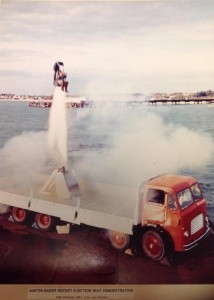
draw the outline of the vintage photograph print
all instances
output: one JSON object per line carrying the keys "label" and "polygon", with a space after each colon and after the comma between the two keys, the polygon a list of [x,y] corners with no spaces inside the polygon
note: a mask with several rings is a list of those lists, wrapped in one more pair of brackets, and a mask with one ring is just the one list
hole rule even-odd
{"label": "vintage photograph print", "polygon": [[178,1],[5,1],[0,2],[0,229],[0,299],[43,299],[105,299],[109,300],[132,299],[165,299],[176,294],[178,299],[211,300],[214,292],[214,224],[214,187],[213,183],[214,163],[214,2],[210,0]]}

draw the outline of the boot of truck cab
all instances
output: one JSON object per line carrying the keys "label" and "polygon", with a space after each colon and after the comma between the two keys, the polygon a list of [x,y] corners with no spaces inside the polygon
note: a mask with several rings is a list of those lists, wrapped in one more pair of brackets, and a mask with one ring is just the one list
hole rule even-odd
{"label": "boot of truck cab", "polygon": [[149,180],[145,186],[142,218],[144,227],[150,227],[160,232],[163,236],[166,242],[170,241],[173,245],[175,251],[184,251],[189,250],[196,246],[209,232],[209,224],[206,212],[206,203],[198,183],[195,178],[188,176],[163,175]]}

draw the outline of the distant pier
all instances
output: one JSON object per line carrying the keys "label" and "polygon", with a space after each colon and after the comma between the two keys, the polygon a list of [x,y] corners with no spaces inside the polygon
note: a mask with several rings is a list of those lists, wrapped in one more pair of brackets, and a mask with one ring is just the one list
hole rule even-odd
{"label": "distant pier", "polygon": [[164,105],[182,105],[199,104],[214,104],[214,98],[193,98],[189,99],[155,99],[147,100],[146,102],[150,105],[156,105],[160,104]]}

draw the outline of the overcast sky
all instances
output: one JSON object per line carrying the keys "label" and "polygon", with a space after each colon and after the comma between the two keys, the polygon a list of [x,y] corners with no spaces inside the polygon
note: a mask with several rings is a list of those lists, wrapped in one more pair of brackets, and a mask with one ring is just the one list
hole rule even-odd
{"label": "overcast sky", "polygon": [[0,6],[0,93],[5,93],[49,95],[53,93],[53,66],[56,60],[63,61],[68,74],[70,94],[89,95],[95,93],[132,93],[139,92],[147,95],[153,92],[195,92],[203,90],[214,89],[214,0],[196,0],[180,1],[169,1],[109,2],[36,1],[32,2],[4,1]]}

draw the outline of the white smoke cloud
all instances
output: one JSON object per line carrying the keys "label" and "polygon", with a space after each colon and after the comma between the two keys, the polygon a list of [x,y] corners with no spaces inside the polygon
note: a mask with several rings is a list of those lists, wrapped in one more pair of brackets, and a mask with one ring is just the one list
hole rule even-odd
{"label": "white smoke cloud", "polygon": [[[75,159],[75,154],[71,151],[72,159],[72,165],[78,177],[89,177],[94,180],[103,181],[110,183],[129,185],[137,185],[139,181],[144,180],[162,173],[178,173],[184,169],[188,169],[192,171],[205,167],[213,157],[214,149],[214,143],[211,137],[199,131],[194,131],[182,126],[178,126],[167,122],[160,116],[151,112],[145,107],[136,109],[99,107],[98,109],[82,110],[75,114],[71,113],[72,121],[69,130],[76,126],[82,125],[86,126],[85,135],[87,144],[96,142],[106,144],[103,149],[78,152],[78,159]],[[0,151],[1,166],[0,171],[0,176],[9,176],[13,175],[18,176],[20,185],[26,186],[26,182],[30,181],[30,175],[32,172],[39,173],[51,173],[59,164],[57,157],[50,157],[50,143],[48,146],[48,132],[41,131],[39,132],[25,132],[7,141],[4,146]],[[79,141],[84,144],[83,138],[78,136]],[[58,134],[61,134],[60,127],[56,127]],[[65,138],[62,143],[66,147]],[[66,149],[62,148],[64,155]],[[56,124],[61,124],[56,121]]]}
{"label": "white smoke cloud", "polygon": [[67,121],[66,117],[65,94],[60,89],[56,89],[54,95],[53,104],[49,116],[49,124],[48,131],[31,132],[24,132],[20,135],[14,137],[10,139],[5,143],[4,147],[0,149],[0,158],[1,162],[0,173],[0,177],[9,177],[9,187],[11,191],[14,189],[22,193],[30,193],[32,187],[38,184],[35,174],[40,173],[45,173],[50,174],[56,168],[66,166],[68,158],[67,145]]}
{"label": "white smoke cloud", "polygon": [[104,109],[103,113],[100,109],[93,119],[96,120],[97,127],[93,129],[96,134],[102,136],[106,136],[111,145],[110,149],[96,155],[86,155],[76,167],[78,172],[82,175],[91,177],[96,180],[102,180],[113,183],[118,183],[136,185],[139,181],[148,179],[148,178],[165,172],[172,173],[177,173],[184,169],[196,170],[206,165],[212,157],[214,150],[214,144],[211,137],[184,127],[178,127],[171,123],[167,123],[159,116],[150,112],[149,113],[145,107],[141,110],[135,111],[120,108],[111,110]]}
{"label": "white smoke cloud", "polygon": [[1,159],[0,176],[3,177],[9,177],[9,183],[5,185],[11,191],[19,191],[22,193],[26,193],[30,194],[31,188],[33,183],[33,179],[34,173],[40,173],[49,172],[51,166],[50,161],[48,156],[47,141],[47,132],[43,131],[37,132],[24,132],[20,135],[14,137],[9,140],[5,143],[4,147],[0,149],[0,161]]}
{"label": "white smoke cloud", "polygon": [[49,115],[48,131],[32,132],[34,131],[25,132],[8,140],[5,144],[3,148],[0,149],[0,161],[1,159],[0,174],[1,177],[9,177],[9,183],[11,192],[14,189],[22,193],[29,193],[32,187],[38,184],[35,174],[40,173],[45,173],[50,174],[55,169],[63,166],[66,167],[68,158],[67,133],[67,122],[66,113],[65,94],[60,88],[56,88],[54,94],[52,106]]}
{"label": "white smoke cloud", "polygon": [[67,167],[68,153],[67,127],[66,108],[66,95],[59,86],[55,90],[51,108],[50,111],[49,117],[48,140],[48,146],[49,152],[52,158],[55,162],[59,169],[61,166]]}
{"label": "white smoke cloud", "polygon": [[37,132],[24,132],[20,135],[12,138],[5,143],[4,147],[0,150],[1,164],[1,175],[8,174],[19,174],[23,176],[31,171],[37,171],[41,170],[44,166],[47,159],[47,149],[46,145],[47,133],[43,131]]}

